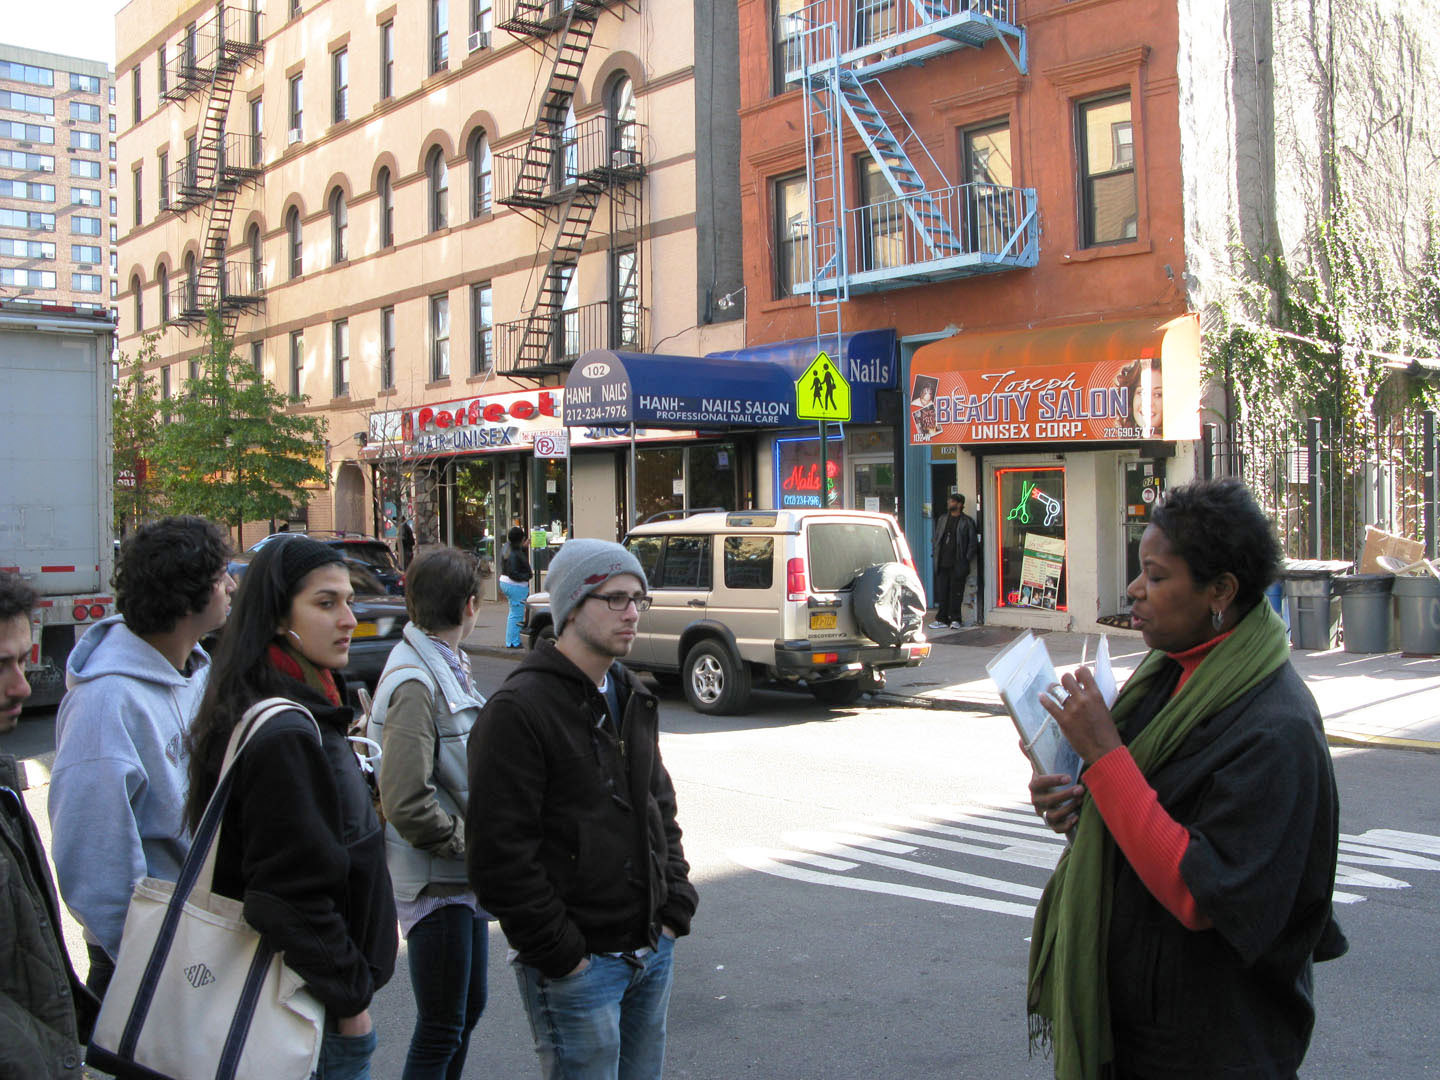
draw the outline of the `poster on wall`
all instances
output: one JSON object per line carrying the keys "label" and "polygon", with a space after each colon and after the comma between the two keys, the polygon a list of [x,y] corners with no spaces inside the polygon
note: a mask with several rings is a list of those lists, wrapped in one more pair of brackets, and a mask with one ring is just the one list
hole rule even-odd
{"label": "poster on wall", "polygon": [[1057,609],[1065,556],[1066,543],[1064,539],[1044,536],[1036,533],[1026,533],[1023,538],[1019,598],[1019,605],[1052,610]]}

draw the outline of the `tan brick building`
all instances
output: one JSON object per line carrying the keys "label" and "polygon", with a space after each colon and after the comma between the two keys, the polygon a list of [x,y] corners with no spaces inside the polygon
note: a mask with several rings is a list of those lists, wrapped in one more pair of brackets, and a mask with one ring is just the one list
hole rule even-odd
{"label": "tan brick building", "polygon": [[[200,346],[201,312],[212,303],[223,309],[238,346],[278,386],[327,419],[329,491],[317,491],[299,525],[391,534],[399,514],[413,514],[419,535],[484,549],[510,523],[608,536],[621,530],[626,458],[611,439],[572,432],[573,510],[567,508],[565,463],[534,458],[534,432],[557,429],[564,374],[589,348],[653,349],[691,357],[742,345],[741,307],[715,303],[742,284],[734,146],[738,140],[735,11],[705,0],[655,7],[635,0],[398,0],[388,5],[349,0],[234,0],[226,4],[132,0],[117,16],[117,70],[123,87],[119,144],[121,204],[120,349],[133,356],[143,333],[159,331],[162,384],[177,393]],[[246,527],[247,544],[271,526]],[[685,434],[664,436],[683,450]]]}

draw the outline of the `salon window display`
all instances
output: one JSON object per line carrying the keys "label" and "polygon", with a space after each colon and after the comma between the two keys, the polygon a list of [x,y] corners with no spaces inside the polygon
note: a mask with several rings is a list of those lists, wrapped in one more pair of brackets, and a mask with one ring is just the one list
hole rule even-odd
{"label": "salon window display", "polygon": [[1065,468],[1050,466],[995,469],[996,501],[1000,538],[996,606],[1068,611],[1066,549]]}

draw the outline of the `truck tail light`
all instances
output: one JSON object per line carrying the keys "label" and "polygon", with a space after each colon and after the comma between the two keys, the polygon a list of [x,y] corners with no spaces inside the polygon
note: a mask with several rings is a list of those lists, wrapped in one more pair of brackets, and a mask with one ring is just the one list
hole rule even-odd
{"label": "truck tail light", "polygon": [[89,616],[89,610],[87,606],[82,604],[76,604],[72,611],[72,617],[77,621],[83,621]]}
{"label": "truck tail light", "polygon": [[105,607],[101,604],[92,604],[89,609],[89,615],[93,618],[100,619],[105,616]]}
{"label": "truck tail light", "polygon": [[787,598],[791,601],[799,601],[807,599],[808,591],[805,560],[799,557],[789,559],[787,566]]}

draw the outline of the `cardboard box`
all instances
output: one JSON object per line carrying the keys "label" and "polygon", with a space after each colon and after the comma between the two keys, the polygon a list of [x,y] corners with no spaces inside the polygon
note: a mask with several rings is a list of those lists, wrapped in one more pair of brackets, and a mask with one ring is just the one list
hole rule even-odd
{"label": "cardboard box", "polygon": [[1367,526],[1359,573],[1388,573],[1378,562],[1378,556],[1390,556],[1399,560],[1403,564],[1408,565],[1423,559],[1425,552],[1424,543],[1385,532],[1372,526]]}

